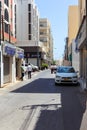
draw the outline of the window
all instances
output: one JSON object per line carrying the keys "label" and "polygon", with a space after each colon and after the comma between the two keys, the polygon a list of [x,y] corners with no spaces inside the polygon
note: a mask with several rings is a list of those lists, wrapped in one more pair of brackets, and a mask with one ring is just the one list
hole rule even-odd
{"label": "window", "polygon": [[5,9],[4,14],[4,19],[8,22],[9,22],[9,18],[8,11],[9,10]]}
{"label": "window", "polygon": [[31,23],[31,13],[29,13],[28,16],[28,22]]}
{"label": "window", "polygon": [[31,25],[30,23],[28,29],[29,27],[28,32],[30,35],[31,33]]}
{"label": "window", "polygon": [[8,7],[9,3],[9,0],[4,0],[4,2]]}
{"label": "window", "polygon": [[5,23],[5,32],[8,33],[9,33],[9,25]]}
{"label": "window", "polygon": [[28,4],[28,11],[31,11],[31,4]]}
{"label": "window", "polygon": [[29,35],[29,40],[31,40],[31,35]]}

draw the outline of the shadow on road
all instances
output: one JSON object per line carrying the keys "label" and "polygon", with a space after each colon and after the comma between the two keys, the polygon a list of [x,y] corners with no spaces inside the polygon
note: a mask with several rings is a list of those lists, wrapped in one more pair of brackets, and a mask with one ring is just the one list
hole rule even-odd
{"label": "shadow on road", "polygon": [[[56,93],[60,93],[61,97],[61,104],[40,104],[40,106],[37,102],[37,105],[30,105],[24,106],[23,105],[22,110],[31,109],[32,111],[35,110],[40,107],[40,114],[38,118],[37,116],[37,119],[34,130],[80,130],[81,125],[84,112],[85,112],[86,106],[86,99],[84,102],[84,107],[81,103],[78,96],[79,91],[78,87],[72,87],[74,86],[69,87],[65,86],[55,86],[54,83],[54,79],[51,78],[51,79],[40,78],[26,85],[12,91],[14,93],[45,93],[43,94],[51,93],[49,94]],[[28,115],[29,117],[25,117],[28,118],[24,120],[28,120],[28,126],[30,121],[30,115]],[[27,126],[23,125],[23,129],[27,128],[25,127]],[[33,118],[34,114],[32,117]]]}
{"label": "shadow on road", "polygon": [[28,83],[28,84],[21,87],[10,92],[19,93],[57,93],[56,89],[53,87],[54,81],[55,80],[51,78],[49,79],[45,78],[47,79],[43,78],[38,78],[40,79],[37,79],[33,81],[30,83]]}

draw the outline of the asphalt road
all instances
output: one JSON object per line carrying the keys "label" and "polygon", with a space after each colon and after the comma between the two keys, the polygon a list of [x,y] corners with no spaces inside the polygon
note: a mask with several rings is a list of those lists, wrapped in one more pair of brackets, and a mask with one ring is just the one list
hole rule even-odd
{"label": "asphalt road", "polygon": [[85,100],[83,104],[81,101],[81,94],[79,90],[79,86],[69,85],[65,85],[55,86],[54,79],[55,74],[51,74],[49,70],[47,70],[38,73],[34,76],[31,77],[33,78],[19,83],[15,85],[12,87],[5,88],[0,95],[0,130],[81,130],[79,129],[84,130],[86,129],[81,129],[82,125],[83,116],[86,109],[86,105]]}

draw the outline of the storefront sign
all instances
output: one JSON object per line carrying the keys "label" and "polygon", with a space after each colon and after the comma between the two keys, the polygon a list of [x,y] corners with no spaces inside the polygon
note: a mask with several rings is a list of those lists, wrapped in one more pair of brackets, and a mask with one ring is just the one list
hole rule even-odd
{"label": "storefront sign", "polygon": [[16,51],[16,49],[9,46],[5,46],[5,52],[7,55],[11,55],[11,56],[15,55]]}
{"label": "storefront sign", "polygon": [[24,53],[22,52],[18,52],[17,54],[17,58],[24,58]]}
{"label": "storefront sign", "polygon": [[38,52],[25,52],[24,57],[27,58],[37,58],[37,57],[41,58],[41,52],[37,53]]}
{"label": "storefront sign", "polygon": [[20,58],[20,59],[24,58],[24,50],[20,48],[16,47],[16,58]]}

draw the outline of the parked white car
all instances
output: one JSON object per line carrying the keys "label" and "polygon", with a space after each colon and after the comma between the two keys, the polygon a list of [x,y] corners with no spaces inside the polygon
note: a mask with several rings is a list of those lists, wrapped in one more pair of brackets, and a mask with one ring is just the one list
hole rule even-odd
{"label": "parked white car", "polygon": [[78,77],[77,72],[75,72],[74,68],[71,66],[59,66],[57,69],[55,76],[55,86],[57,84],[66,83],[70,83],[77,84],[78,82]]}
{"label": "parked white car", "polygon": [[34,65],[30,63],[31,67],[32,65],[32,70],[34,71],[38,71],[39,70],[38,66]]}

